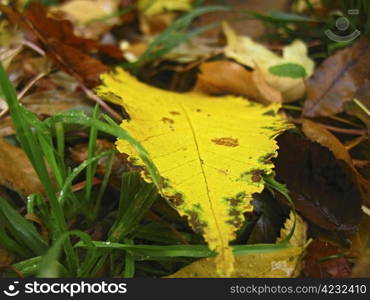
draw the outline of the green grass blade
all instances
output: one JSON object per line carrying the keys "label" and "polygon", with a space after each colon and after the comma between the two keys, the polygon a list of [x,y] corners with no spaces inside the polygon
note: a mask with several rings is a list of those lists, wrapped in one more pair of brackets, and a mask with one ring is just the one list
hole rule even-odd
{"label": "green grass blade", "polygon": [[[93,184],[92,185],[93,180],[94,172],[95,174],[96,164],[95,163],[89,164],[86,169],[86,175],[85,196],[85,201],[86,203],[90,202],[92,188]],[[94,155],[95,153],[96,143],[98,132],[97,128],[95,126],[91,126],[88,145],[88,159],[91,159]],[[100,105],[96,104],[92,117],[96,121],[99,113],[99,106]]]}
{"label": "green grass blade", "polygon": [[24,247],[31,250],[35,255],[42,255],[47,250],[48,246],[45,240],[41,236],[35,228],[32,223],[28,221],[22,216],[4,199],[0,197],[0,215],[8,230],[18,243],[19,243]]}
{"label": "green grass blade", "polygon": [[[133,278],[135,273],[135,261],[134,257],[131,253],[127,252],[125,254],[125,265],[124,278]],[[125,243],[131,245],[133,245],[133,241],[129,239],[125,239]]]}
{"label": "green grass blade", "polygon": [[38,273],[38,277],[50,278],[58,277],[60,271],[58,265],[58,259],[59,255],[64,243],[68,242],[71,235],[74,235],[79,237],[87,247],[88,253],[86,254],[85,263],[89,262],[95,254],[95,245],[91,242],[91,238],[86,233],[76,230],[65,233],[61,236],[59,238],[47,252],[43,257],[40,263],[39,271]]}
{"label": "green grass blade", "polygon": [[141,144],[137,141],[125,130],[119,126],[105,123],[88,117],[82,112],[70,111],[72,112],[68,112],[55,115],[45,121],[49,124],[53,124],[59,122],[70,124],[77,124],[85,126],[96,126],[98,130],[105,133],[127,141],[135,149],[142,160],[145,164],[153,182],[160,190],[161,186],[161,179],[158,171],[151,159],[148,153]]}
{"label": "green grass blade", "polygon": [[[133,231],[143,216],[157,198],[157,192],[154,185],[145,183],[138,184],[140,176],[137,172],[131,172],[123,174],[123,185],[121,191],[121,197],[120,206],[124,206],[126,209],[119,208],[119,212],[117,221],[110,231],[108,240],[115,242],[121,241],[132,231]],[[132,181],[136,184],[131,185]]]}

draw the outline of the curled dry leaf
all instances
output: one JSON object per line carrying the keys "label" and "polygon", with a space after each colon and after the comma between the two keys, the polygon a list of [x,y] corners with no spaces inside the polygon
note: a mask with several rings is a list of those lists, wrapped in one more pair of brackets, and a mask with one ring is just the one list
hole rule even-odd
{"label": "curled dry leaf", "polygon": [[268,85],[258,67],[254,71],[250,71],[238,64],[230,61],[215,61],[201,64],[196,84],[195,89],[212,95],[229,94],[241,95],[265,104],[282,101],[281,93],[277,90]]}
{"label": "curled dry leaf", "polygon": [[0,138],[0,184],[25,196],[35,193],[43,193],[44,189],[35,172],[32,165],[23,150],[19,148],[9,144],[5,142],[3,138]]}
{"label": "curled dry leaf", "polygon": [[364,37],[351,46],[338,52],[324,61],[316,71],[314,75],[307,83],[307,98],[304,105],[303,115],[309,117],[327,116],[339,113],[343,111],[346,103],[352,100],[359,88],[369,80],[370,76],[370,58],[369,54],[370,48],[370,37]]}
{"label": "curled dry leaf", "polygon": [[[272,250],[272,252],[266,252],[260,251],[258,253],[236,256],[236,268],[231,277],[248,278],[289,278],[299,276],[301,269],[301,264],[302,254],[305,248],[307,233],[307,224],[297,215],[297,223],[292,237],[288,243],[289,247],[278,250]],[[215,258],[201,259],[181,269],[177,272],[168,277],[170,278],[202,278],[217,277]],[[281,235],[277,242],[287,237],[293,227],[294,219],[294,215],[291,211],[290,217],[286,221],[281,231]]]}
{"label": "curled dry leaf", "polygon": [[278,181],[286,184],[295,203],[297,209],[302,215],[313,223],[323,228],[330,230],[335,230],[352,231],[356,229],[360,221],[363,196],[357,175],[353,171],[353,169],[346,161],[336,158],[333,152],[318,143],[312,141],[297,133],[288,132],[278,137],[279,151],[279,155],[275,162],[275,167]]}
{"label": "curled dry leaf", "polygon": [[[225,275],[232,273],[234,265],[234,259],[229,242],[235,238],[235,232],[243,222],[243,213],[252,209],[250,202],[253,193],[262,192],[264,185],[262,180],[253,176],[257,172],[261,174],[270,174],[273,165],[265,160],[266,156],[275,157],[277,148],[274,137],[290,126],[277,112],[281,105],[276,104],[265,107],[259,104],[251,103],[242,98],[232,97],[211,97],[195,92],[181,94],[158,89],[140,82],[123,70],[119,69],[113,74],[103,75],[104,84],[96,90],[100,96],[124,107],[130,117],[130,121],[124,121],[121,126],[126,130],[146,148],[163,179],[163,183],[159,188],[163,196],[172,201],[180,214],[188,217],[189,222],[195,231],[202,233],[210,248],[218,253],[216,260],[218,272]],[[139,166],[145,167],[133,147],[120,139],[117,144],[118,150],[130,155],[129,160]]]}
{"label": "curled dry leaf", "polygon": [[[244,65],[254,69],[258,67],[261,71],[266,81],[271,87],[276,89],[282,93],[283,102],[288,102],[300,99],[305,95],[305,87],[304,80],[313,74],[314,66],[314,62],[307,56],[307,47],[302,41],[296,40],[290,45],[283,48],[283,55],[279,56],[262,45],[255,42],[249,37],[245,36],[238,36],[228,24],[224,22],[224,31],[227,38],[227,45],[225,49],[225,55]],[[293,78],[288,73],[283,76],[273,75],[270,68],[289,64],[303,68],[305,72],[304,78]]]}

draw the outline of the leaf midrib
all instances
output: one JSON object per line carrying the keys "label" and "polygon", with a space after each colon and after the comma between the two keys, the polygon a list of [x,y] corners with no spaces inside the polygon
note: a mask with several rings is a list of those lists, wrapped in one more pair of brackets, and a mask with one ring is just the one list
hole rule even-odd
{"label": "leaf midrib", "polygon": [[218,221],[216,217],[211,199],[209,192],[209,186],[207,178],[203,166],[202,159],[196,134],[192,121],[186,109],[181,101],[179,101],[179,105],[184,114],[190,129],[192,133],[193,138],[197,153],[199,164],[207,191],[207,196],[211,210],[217,229],[219,238],[221,242],[222,250],[221,248],[222,253],[220,253],[222,256],[224,261],[226,261],[225,255],[224,251],[225,245]]}

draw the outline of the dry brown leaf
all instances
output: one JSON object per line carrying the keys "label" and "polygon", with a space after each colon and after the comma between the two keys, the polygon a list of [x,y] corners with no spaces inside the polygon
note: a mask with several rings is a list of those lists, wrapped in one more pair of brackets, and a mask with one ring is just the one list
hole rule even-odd
{"label": "dry brown leaf", "polygon": [[43,193],[44,189],[38,178],[36,173],[33,168],[32,165],[23,150],[19,148],[9,144],[5,142],[3,138],[0,138],[0,184],[10,189],[20,193],[26,196],[35,193]]}
{"label": "dry brown leaf", "polygon": [[254,71],[250,71],[238,64],[230,61],[216,61],[212,62],[208,62],[201,64],[196,84],[195,89],[212,95],[232,93],[230,94],[241,95],[250,98],[255,99],[256,101],[264,103],[281,102],[281,93],[268,85],[263,76],[258,69]]}
{"label": "dry brown leaf", "polygon": [[325,60],[322,64],[316,71],[314,75],[307,83],[307,97],[303,111],[303,115],[309,117],[327,116],[336,114],[343,111],[346,103],[352,100],[357,90],[370,79],[370,58],[369,54],[370,48],[370,37],[365,37],[357,42],[351,47],[339,51],[334,55]]}

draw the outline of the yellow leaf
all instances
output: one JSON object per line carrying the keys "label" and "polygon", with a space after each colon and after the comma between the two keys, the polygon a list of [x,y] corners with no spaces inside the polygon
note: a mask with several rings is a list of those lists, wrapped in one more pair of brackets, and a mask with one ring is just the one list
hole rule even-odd
{"label": "yellow leaf", "polygon": [[[304,80],[312,75],[314,70],[314,62],[307,56],[307,47],[302,41],[298,40],[283,48],[283,55],[279,56],[262,45],[255,42],[248,36],[238,36],[228,24],[224,23],[223,25],[225,34],[227,38],[227,45],[225,49],[225,55],[230,58],[234,59],[238,62],[251,68],[260,68],[268,84],[282,93],[284,102],[288,102],[296,100],[304,96],[305,92],[305,87]],[[272,67],[290,63],[301,65],[306,70],[306,77],[297,79],[288,77],[281,77],[272,74],[269,69]]]}
{"label": "yellow leaf", "polygon": [[[263,252],[244,255],[235,257],[235,270],[232,274],[232,277],[247,278],[251,277],[256,278],[286,278],[295,277],[299,275],[301,268],[301,262],[302,254],[306,246],[307,225],[297,214],[296,224],[294,233],[289,242],[290,247],[285,248],[268,252]],[[217,277],[216,268],[216,262],[215,258],[205,258],[197,261],[183,268],[174,274],[168,278],[194,278]],[[284,239],[290,232],[294,223],[294,214],[291,212],[290,216],[285,223],[284,227],[281,232],[281,236],[278,240]]]}
{"label": "yellow leaf", "polygon": [[289,234],[293,228],[294,220],[296,220],[295,229],[294,227],[294,232],[288,243],[292,246],[295,247],[300,247],[304,245],[306,243],[307,239],[307,225],[299,215],[294,216],[294,214],[292,210],[289,217],[286,221],[280,233],[280,238],[277,239],[277,242],[284,240]]}
{"label": "yellow leaf", "polygon": [[139,0],[138,3],[138,8],[143,14],[147,16],[151,16],[163,13],[167,11],[188,11],[192,8],[191,4],[192,0],[175,0],[177,1],[169,0]]}
{"label": "yellow leaf", "polygon": [[119,5],[119,0],[72,0],[55,7],[53,7],[53,11],[60,11],[64,12],[67,16],[78,24],[82,25],[87,23],[90,21],[104,17],[112,13],[118,9]]}
{"label": "yellow leaf", "polygon": [[[235,232],[243,222],[243,213],[252,210],[250,202],[251,194],[262,192],[264,185],[260,175],[270,173],[273,166],[269,159],[276,156],[277,145],[273,137],[289,127],[284,118],[277,114],[280,104],[275,104],[267,107],[236,97],[212,97],[194,92],[182,94],[158,89],[140,82],[122,69],[118,69],[115,74],[106,74],[102,76],[104,84],[96,90],[101,97],[123,106],[131,118],[121,125],[146,148],[163,179],[163,185],[159,187],[161,194],[171,201],[181,215],[186,215],[192,228],[197,232],[202,233],[210,248],[218,253],[216,264],[220,273],[227,274],[232,273],[234,258],[229,242],[235,238]],[[145,166],[128,143],[120,140],[116,143],[118,150],[129,154],[131,161],[140,166]]]}

